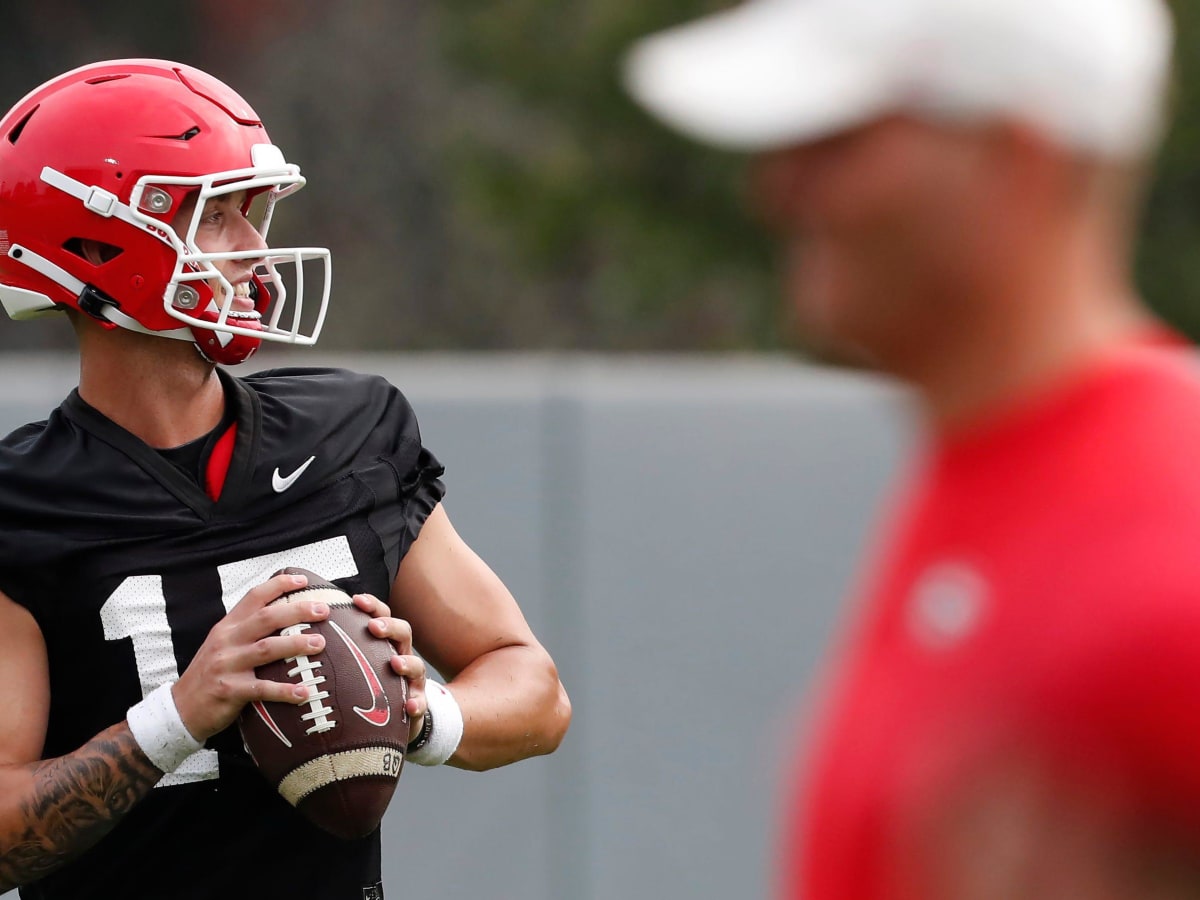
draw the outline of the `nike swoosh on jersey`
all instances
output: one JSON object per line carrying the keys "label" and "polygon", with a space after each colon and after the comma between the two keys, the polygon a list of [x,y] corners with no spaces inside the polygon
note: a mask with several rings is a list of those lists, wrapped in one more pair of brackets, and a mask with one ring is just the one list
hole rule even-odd
{"label": "nike swoosh on jersey", "polygon": [[282,493],[291,487],[300,477],[312,462],[315,460],[315,456],[311,456],[294,471],[290,475],[282,476],[277,466],[272,476],[272,485],[275,492]]}
{"label": "nike swoosh on jersey", "polygon": [[390,720],[390,702],[379,679],[362,651],[335,621],[329,623],[351,652],[372,696],[372,703],[369,708],[353,707],[353,711],[370,724],[381,727],[387,725]]}

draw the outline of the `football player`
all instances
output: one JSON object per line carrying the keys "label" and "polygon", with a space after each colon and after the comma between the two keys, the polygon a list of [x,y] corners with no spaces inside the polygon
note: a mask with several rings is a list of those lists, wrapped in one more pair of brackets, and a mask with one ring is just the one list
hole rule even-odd
{"label": "football player", "polygon": [[[255,678],[256,665],[320,651],[322,639],[278,630],[328,615],[320,603],[268,604],[305,580],[273,572],[294,565],[336,581],[373,617],[370,629],[396,643],[392,667],[409,682],[410,762],[483,770],[556,749],[571,713],[553,663],[502,582],[459,537],[441,505],[443,468],[422,442],[414,413],[401,392],[381,378],[333,369],[279,369],[237,378],[223,367],[243,362],[265,341],[310,345],[317,339],[329,297],[329,252],[319,248],[272,248],[266,241],[275,204],[305,184],[244,99],[218,80],[187,65],[137,58],[86,65],[39,86],[0,120],[0,301],[13,319],[62,312],[75,328],[80,354],[79,386],[46,420],[23,427],[0,443],[0,682],[5,686],[6,721],[0,732],[0,890],[19,884],[25,897],[381,897],[380,835],[343,843],[317,832],[257,774],[232,723],[247,701],[304,702],[309,689]],[[425,659],[447,680],[443,687],[429,677]]]}
{"label": "football player", "polygon": [[831,673],[782,846],[781,896],[820,900],[1167,896],[1198,881],[1200,710],[1195,648],[1200,644],[1200,482],[1194,456],[1200,437],[1200,373],[1186,343],[1151,316],[1131,282],[1132,239],[1147,165],[1162,134],[1173,33],[1166,6],[1155,0],[756,0],[645,39],[628,58],[628,85],[647,108],[677,128],[713,144],[759,153],[760,195],[792,262],[787,290],[808,341],[902,379],[915,390],[925,429],[873,571]]}

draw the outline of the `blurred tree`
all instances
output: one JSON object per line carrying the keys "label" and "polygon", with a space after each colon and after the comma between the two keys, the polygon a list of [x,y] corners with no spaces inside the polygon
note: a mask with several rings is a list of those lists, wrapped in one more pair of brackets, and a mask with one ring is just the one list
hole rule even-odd
{"label": "blurred tree", "polygon": [[[421,0],[183,0],[175,4],[130,0],[115,5],[73,0],[43,0],[38,5],[12,5],[0,34],[0,66],[5,108],[38,83],[72,66],[107,57],[159,55],[198,65],[233,84],[263,116],[273,138],[310,178],[305,192],[281,207],[272,232],[276,244],[327,244],[334,251],[334,299],[321,346],[330,349],[774,350],[791,344],[769,240],[744,208],[744,159],[705,149],[678,137],[640,113],[619,85],[619,59],[636,37],[719,7],[733,0],[444,0],[436,4]],[[1180,82],[1176,120],[1148,199],[1137,273],[1150,301],[1169,321],[1200,335],[1200,11],[1178,0]],[[56,319],[46,324],[0,325],[0,348],[70,347],[69,329]]]}
{"label": "blurred tree", "polygon": [[580,0],[574,4],[519,0],[499,4],[473,0],[439,4],[440,33],[459,88],[446,139],[446,164],[453,172],[454,202],[477,227],[490,227],[497,246],[520,263],[527,285],[519,289],[549,308],[556,326],[549,334],[529,333],[528,341],[598,349],[749,349],[776,347],[781,332],[769,261],[770,246],[746,214],[741,199],[739,159],[696,147],[659,127],[635,108],[619,85],[619,58],[637,36],[722,5],[711,0]]}
{"label": "blurred tree", "polygon": [[[743,163],[680,141],[639,115],[615,83],[619,57],[635,37],[730,4],[732,0],[580,0],[572,5],[543,0],[454,0],[439,7],[448,60],[460,74],[460,97],[472,99],[455,116],[448,163],[458,170],[456,200],[477,215],[488,218],[537,291],[559,283],[561,303],[581,305],[572,344],[605,348],[771,349],[789,342],[764,240],[741,205]],[[1175,123],[1149,194],[1137,276],[1153,308],[1191,336],[1200,336],[1200,22],[1200,9],[1181,0],[1175,3],[1179,30],[1179,81]]]}
{"label": "blurred tree", "polygon": [[[5,3],[4,25],[0,32],[0,115],[40,83],[69,69],[101,59],[140,56],[175,58],[190,62],[196,60],[196,19],[191,4],[184,3],[169,7],[153,0],[125,0],[118,4],[98,4],[74,0],[41,0],[37,3]],[[56,315],[17,325],[9,324],[0,312],[0,348],[31,350],[72,347],[71,329]]]}
{"label": "blurred tree", "polygon": [[1200,338],[1200,7],[1187,0],[1175,0],[1173,6],[1178,34],[1176,61],[1177,72],[1171,133],[1159,157],[1146,208],[1138,264],[1139,281],[1149,301],[1161,315],[1195,340]]}

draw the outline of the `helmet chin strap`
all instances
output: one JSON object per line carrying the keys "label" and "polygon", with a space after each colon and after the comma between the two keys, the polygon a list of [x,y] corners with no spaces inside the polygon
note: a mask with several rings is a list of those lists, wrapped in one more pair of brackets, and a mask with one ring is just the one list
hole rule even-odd
{"label": "helmet chin strap", "polygon": [[105,305],[99,311],[100,317],[113,324],[124,329],[150,335],[178,340],[190,341],[194,339],[188,328],[182,328],[165,331],[156,331],[146,328],[136,320],[126,315],[114,306]]}
{"label": "helmet chin strap", "polygon": [[[262,337],[227,331],[214,326],[220,319],[223,311],[214,298],[209,298],[204,310],[196,310],[196,317],[203,319],[213,318],[214,327],[210,328],[199,325],[188,325],[184,330],[190,333],[201,355],[211,362],[227,365],[235,365],[245,361],[258,350],[262,343]],[[261,315],[262,310],[259,305],[259,298],[266,297],[266,290],[254,278],[250,288],[256,310]],[[259,329],[261,319],[242,320],[237,321],[241,327]]]}
{"label": "helmet chin strap", "polygon": [[236,365],[248,359],[261,345],[261,339],[197,326],[189,326],[163,331],[149,330],[136,320],[122,312],[116,306],[107,302],[91,304],[90,310],[81,304],[89,313],[123,329],[154,336],[191,342],[205,359],[214,363],[226,365]]}
{"label": "helmet chin strap", "polygon": [[106,303],[99,306],[95,314],[114,325],[124,329],[154,336],[192,342],[204,359],[216,364],[235,365],[245,361],[256,352],[261,344],[261,339],[198,326],[189,326],[163,331],[154,331],[146,328],[133,318],[123,313],[115,306]]}
{"label": "helmet chin strap", "polygon": [[[167,331],[154,331],[147,329],[135,320],[113,307],[106,306],[101,313],[106,320],[124,329],[155,336],[191,342],[197,349],[201,356],[210,362],[225,365],[235,365],[245,361],[256,352],[261,344],[261,339],[198,327],[184,327]],[[222,336],[230,339],[222,342]]]}
{"label": "helmet chin strap", "polygon": [[[244,362],[258,350],[262,342],[261,338],[223,332],[197,327],[184,328],[204,359],[214,363],[224,365],[234,365]],[[228,341],[222,344],[221,337],[229,337]]]}
{"label": "helmet chin strap", "polygon": [[[192,342],[204,358],[212,362],[225,365],[236,365],[248,359],[261,346],[261,339],[197,326],[185,326],[175,329],[159,331],[148,329],[135,319],[124,313],[101,293],[52,262],[26,247],[14,244],[9,251],[10,256],[59,284],[80,298],[79,308],[96,318],[126,330],[159,337]],[[34,309],[47,310],[56,308],[50,298],[35,294],[39,302],[30,306]]]}

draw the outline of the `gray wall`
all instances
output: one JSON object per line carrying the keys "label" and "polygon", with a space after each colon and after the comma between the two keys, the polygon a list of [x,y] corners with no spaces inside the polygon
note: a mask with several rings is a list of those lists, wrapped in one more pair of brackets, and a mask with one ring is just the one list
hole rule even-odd
{"label": "gray wall", "polygon": [[[565,899],[762,897],[769,893],[778,812],[808,688],[890,479],[909,442],[902,396],[878,382],[773,359],[320,356],[294,353],[256,363],[332,363],[383,373],[405,390],[418,412],[426,442],[447,465],[447,510],[461,533],[513,589],[535,630],[555,656],[576,710],[571,731],[559,753],[486,774],[407,767],[385,823],[385,881],[389,897]],[[0,361],[0,429],[43,415],[75,382],[73,358],[11,358]]]}

